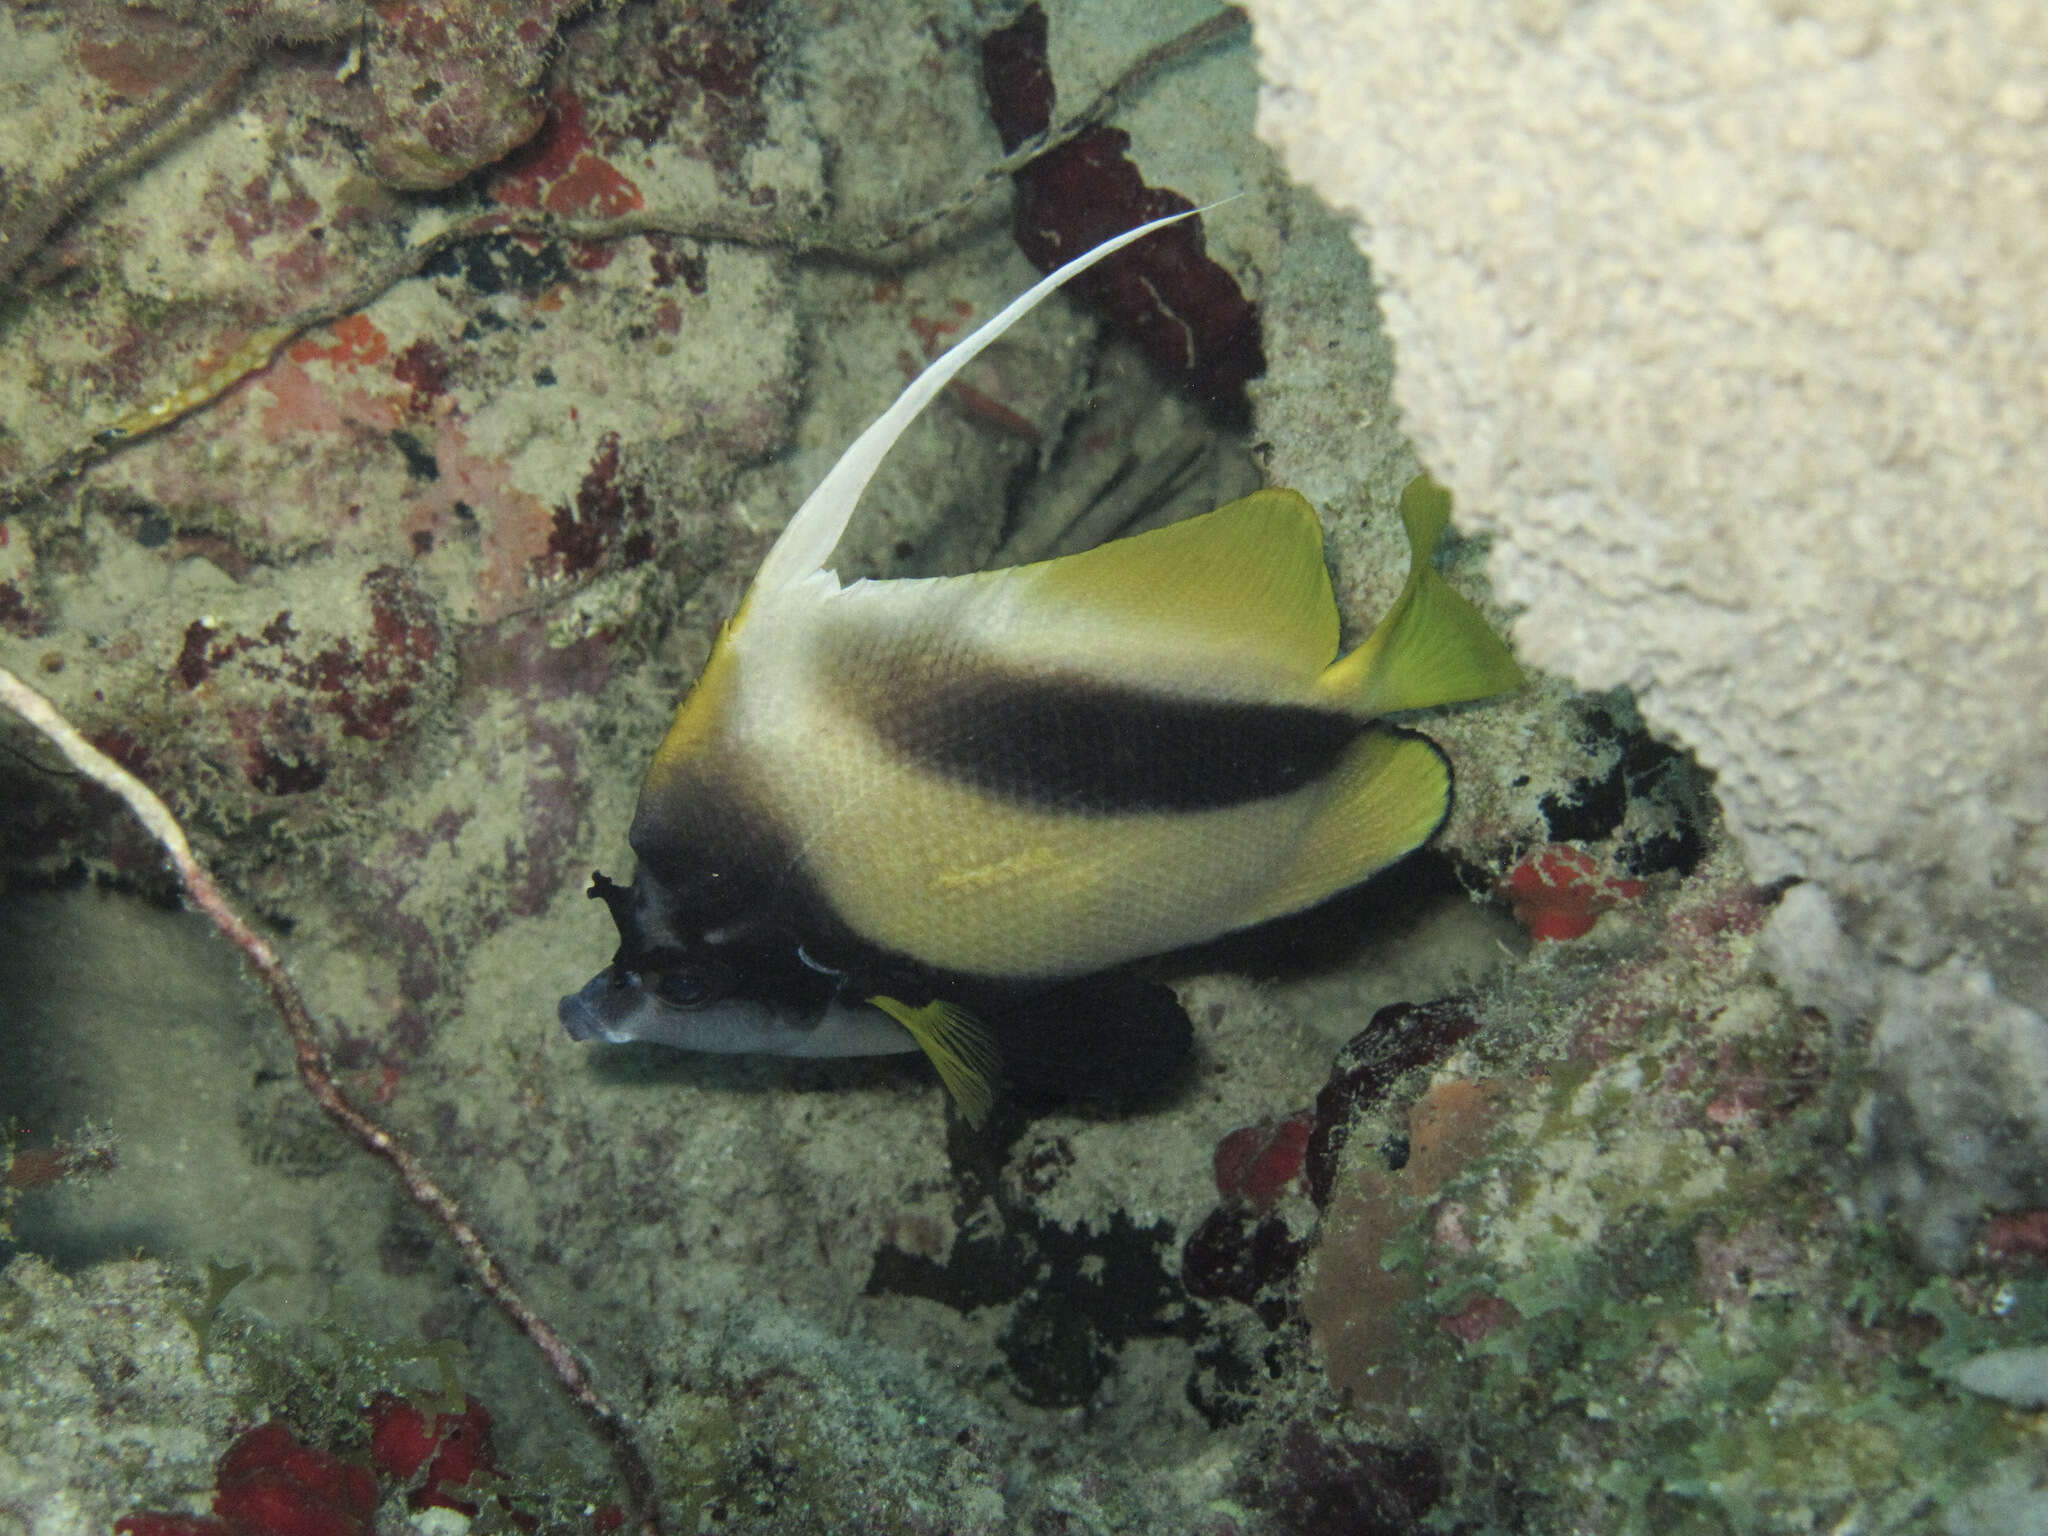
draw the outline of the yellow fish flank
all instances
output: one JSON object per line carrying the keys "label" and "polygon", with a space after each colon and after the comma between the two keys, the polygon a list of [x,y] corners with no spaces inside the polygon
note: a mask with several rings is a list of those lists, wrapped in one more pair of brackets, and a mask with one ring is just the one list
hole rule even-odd
{"label": "yellow fish flank", "polygon": [[1178,524],[1042,563],[957,577],[841,583],[826,565],[883,453],[959,368],[1065,280],[1165,222],[1110,240],[1046,278],[929,367],[849,449],[784,530],[654,757],[629,836],[639,864],[631,887],[595,878],[621,934],[614,963],[559,1008],[577,1039],[652,1040],[699,1050],[836,1056],[925,1049],[971,1119],[986,1111],[997,1070],[1015,1085],[1047,1086],[1045,1064],[1138,1088],[1185,1052],[1189,1026],[1169,993],[1122,970],[1131,962],[1297,911],[1356,884],[1426,841],[1448,813],[1449,770],[1436,746],[1380,716],[1492,695],[1522,681],[1504,645],[1430,563],[1449,511],[1448,494],[1420,479],[1401,498],[1412,563],[1405,589],[1365,642],[1344,656],[1317,514],[1296,492],[1269,489]]}

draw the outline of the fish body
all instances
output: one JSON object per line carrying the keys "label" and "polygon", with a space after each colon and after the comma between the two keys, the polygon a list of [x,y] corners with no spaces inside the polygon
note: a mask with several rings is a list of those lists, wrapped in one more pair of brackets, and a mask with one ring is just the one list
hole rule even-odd
{"label": "fish body", "polygon": [[611,968],[561,1003],[560,1019],[576,1038],[651,1039],[692,1048],[825,1056],[923,1048],[971,1116],[985,1107],[999,1052],[1014,1076],[1013,1040],[1027,1037],[1074,1061],[1134,1060],[1141,1074],[1187,1042],[1186,1020],[1151,987],[1119,973],[1128,963],[1300,910],[1355,884],[1424,842],[1448,814],[1449,765],[1427,738],[1382,722],[1387,713],[1486,696],[1521,681],[1507,648],[1429,563],[1448,514],[1448,495],[1420,479],[1401,498],[1413,559],[1405,590],[1366,642],[1339,656],[1339,621],[1315,511],[1294,491],[1264,490],[1203,516],[1046,562],[962,576],[840,583],[826,563],[882,453],[961,366],[1062,281],[1158,225],[1142,226],[1056,271],[932,365],[846,453],[785,529],[677,714],[646,775],[629,838],[639,864],[630,888],[597,879],[623,941]]}

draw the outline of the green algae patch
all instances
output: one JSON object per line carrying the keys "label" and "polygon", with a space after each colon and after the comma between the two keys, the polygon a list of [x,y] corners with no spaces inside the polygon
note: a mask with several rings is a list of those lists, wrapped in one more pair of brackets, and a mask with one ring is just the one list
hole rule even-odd
{"label": "green algae patch", "polygon": [[[1597,950],[1538,952],[1480,1005],[1536,1027],[1480,1034],[1439,1072],[1432,1095],[1459,1078],[1499,1090],[1483,1148],[1392,1221],[1369,1256],[1345,1249],[1349,1275],[1316,1274],[1320,1295],[1398,1296],[1376,1376],[1330,1353],[1339,1307],[1310,1316],[1334,1386],[1377,1383],[1351,1395],[1352,1413],[1378,1436],[1425,1435],[1449,1468],[1452,1490],[1428,1518],[1439,1530],[1581,1530],[1607,1536],[1767,1536],[1819,1530],[1973,1535],[2040,1512],[2020,1473],[2037,1453],[2040,1413],[2029,1411],[2048,1374],[2048,1277],[1992,1267],[1929,1280],[1884,1228],[1855,1216],[1853,1120],[1863,1042],[1788,1003],[1754,963],[1747,933],[1708,930],[1689,903],[1726,902],[1726,892],[1679,896],[1659,933]],[[1379,1174],[1353,1165],[1339,1189],[1368,1188]],[[1360,1280],[1369,1261],[1400,1283]]]}

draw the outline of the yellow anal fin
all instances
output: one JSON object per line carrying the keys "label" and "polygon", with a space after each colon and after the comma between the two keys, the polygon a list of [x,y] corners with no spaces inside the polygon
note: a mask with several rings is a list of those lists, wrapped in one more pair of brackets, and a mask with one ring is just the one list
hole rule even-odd
{"label": "yellow anal fin", "polygon": [[1108,615],[1142,633],[1174,635],[1204,650],[1219,650],[1304,679],[1326,667],[1337,653],[1339,620],[1325,559],[1321,523],[1307,500],[1292,490],[1268,488],[1196,517],[1068,556],[977,578],[992,582],[1021,581],[1050,604]]}
{"label": "yellow anal fin", "polygon": [[1000,1058],[990,1032],[976,1017],[964,1010],[940,999],[916,1008],[892,997],[876,996],[866,1000],[902,1025],[931,1061],[967,1123],[979,1127],[993,1105],[996,1082],[1000,1075]]}
{"label": "yellow anal fin", "polygon": [[1387,727],[1368,728],[1330,775],[1326,805],[1308,829],[1295,862],[1241,920],[1244,926],[1300,911],[1358,883],[1426,842],[1449,813],[1450,769],[1440,750],[1424,737]]}
{"label": "yellow anal fin", "polygon": [[1364,642],[1324,672],[1318,686],[1331,703],[1362,717],[1478,699],[1516,688],[1525,680],[1518,663],[1478,610],[1433,568],[1433,557],[1450,513],[1451,494],[1424,475],[1409,482],[1401,495],[1401,510],[1411,549],[1410,572],[1400,596]]}

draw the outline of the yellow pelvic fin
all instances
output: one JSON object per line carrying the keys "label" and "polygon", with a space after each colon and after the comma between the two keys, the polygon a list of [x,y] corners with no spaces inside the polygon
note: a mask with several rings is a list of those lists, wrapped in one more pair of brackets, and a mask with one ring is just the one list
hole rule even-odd
{"label": "yellow pelvic fin", "polygon": [[1450,492],[1423,475],[1406,485],[1400,503],[1411,551],[1410,573],[1398,598],[1365,642],[1325,671],[1318,686],[1332,704],[1363,717],[1478,699],[1519,687],[1526,679],[1504,642],[1494,633],[1478,610],[1435,570],[1432,561],[1451,508]]}
{"label": "yellow pelvic fin", "polygon": [[1339,619],[1325,561],[1321,523],[1307,500],[1292,490],[1268,488],[1201,515],[1065,557],[969,579],[1028,582],[1032,595],[1062,607],[1100,612],[1149,634],[1186,639],[1190,645],[1297,675],[1313,675],[1329,665],[1339,644]]}
{"label": "yellow pelvic fin", "polygon": [[1442,754],[1427,738],[1387,727],[1368,727],[1330,775],[1328,801],[1302,840],[1296,861],[1239,920],[1246,926],[1307,908],[1361,881],[1423,844],[1442,823],[1449,809],[1450,770]]}
{"label": "yellow pelvic fin", "polygon": [[915,1008],[894,998],[875,996],[866,1000],[902,1025],[932,1062],[964,1118],[973,1126],[981,1125],[993,1104],[995,1083],[1000,1074],[1000,1058],[989,1030],[970,1013],[940,999]]}

